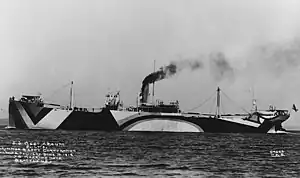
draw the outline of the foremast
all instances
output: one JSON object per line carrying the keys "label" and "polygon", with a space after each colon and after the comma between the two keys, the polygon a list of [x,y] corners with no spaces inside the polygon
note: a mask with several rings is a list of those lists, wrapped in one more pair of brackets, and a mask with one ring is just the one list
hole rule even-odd
{"label": "foremast", "polygon": [[216,117],[219,118],[220,118],[220,98],[221,100],[220,95],[220,89],[218,86],[217,91],[217,104]]}
{"label": "foremast", "polygon": [[74,98],[74,96],[73,92],[74,94],[73,89],[73,81],[71,81],[70,94],[70,101],[69,108],[72,110],[74,106],[74,100],[73,102]]}

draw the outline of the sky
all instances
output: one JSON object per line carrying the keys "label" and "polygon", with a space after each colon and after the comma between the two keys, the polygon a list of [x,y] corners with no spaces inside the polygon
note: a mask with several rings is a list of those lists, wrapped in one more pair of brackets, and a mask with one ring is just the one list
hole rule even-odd
{"label": "sky", "polygon": [[[186,69],[169,78],[155,83],[155,97],[165,101],[178,100],[182,109],[187,111],[197,106],[215,92],[216,88],[220,86],[222,91],[232,99],[222,98],[224,112],[241,112],[241,107],[250,110],[253,96],[257,99],[258,107],[262,109],[267,109],[271,103],[279,108],[290,110],[293,103],[300,107],[300,98],[298,93],[300,86],[300,32],[300,1],[296,0],[226,0],[222,1],[216,0],[109,0],[46,0],[1,0],[0,5],[0,78],[0,106],[1,110],[0,115],[7,115],[8,101],[9,96],[19,96],[23,94],[34,94],[41,93],[44,98],[52,102],[67,104],[69,97],[69,88],[65,85],[74,80],[75,102],[77,106],[100,107],[104,105],[105,95],[108,91],[120,90],[122,99],[126,105],[135,105],[137,95],[140,90],[143,79],[154,70],[154,59],[156,69],[169,64],[173,61],[197,60],[203,62],[203,67],[196,70]],[[292,113],[290,119],[283,125],[288,128],[300,128],[300,113]],[[214,102],[195,110],[199,112],[209,112]]]}

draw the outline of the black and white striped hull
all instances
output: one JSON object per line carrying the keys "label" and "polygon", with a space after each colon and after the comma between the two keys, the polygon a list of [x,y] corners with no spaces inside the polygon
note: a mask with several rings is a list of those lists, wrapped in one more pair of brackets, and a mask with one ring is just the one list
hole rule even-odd
{"label": "black and white striped hull", "polygon": [[14,127],[18,129],[48,129],[55,130],[53,129],[74,130],[104,130],[102,131],[118,130],[119,129],[118,125],[111,115],[109,111],[105,109],[98,112],[77,111],[73,110],[69,110],[57,108],[45,107],[40,107],[35,104],[28,103],[24,103],[19,101],[10,101],[9,106],[9,121],[14,125],[10,125],[10,127]]}
{"label": "black and white striped hull", "polygon": [[267,119],[260,118],[260,123],[256,123],[248,120],[246,120],[242,117],[224,117],[216,118],[203,115],[186,114],[178,113],[157,113],[137,112],[115,111],[111,111],[114,118],[117,122],[120,127],[120,130],[131,130],[134,126],[146,121],[164,120],[171,121],[188,124],[194,127],[197,131],[201,132],[222,133],[266,133],[273,128],[276,124],[280,124],[289,118],[289,114],[284,116],[279,115],[271,120]]}
{"label": "black and white striped hull", "polygon": [[227,133],[268,133],[276,124],[280,124],[288,119],[289,115],[280,115],[272,119],[267,119],[259,118],[261,123],[256,123],[242,118],[234,117],[229,117],[213,118],[208,116],[191,114],[173,113],[163,113],[141,112],[118,111],[105,109],[98,112],[92,112],[72,110],[67,110],[58,108],[40,107],[35,104],[25,103],[12,100],[9,104],[9,127],[14,127],[18,129],[48,129],[55,130],[53,129],[74,130],[91,130],[114,131],[120,130],[129,131],[135,126],[146,121],[149,122],[159,120],[163,120],[167,121],[187,124],[193,127],[200,132]]}

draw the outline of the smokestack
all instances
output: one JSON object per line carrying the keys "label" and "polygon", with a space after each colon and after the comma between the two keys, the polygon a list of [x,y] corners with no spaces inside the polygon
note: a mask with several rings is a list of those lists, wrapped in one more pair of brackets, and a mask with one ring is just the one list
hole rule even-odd
{"label": "smokestack", "polygon": [[141,94],[142,98],[141,99],[141,103],[147,103],[148,102],[149,88],[149,84],[146,84],[142,87],[144,87],[142,90]]}
{"label": "smokestack", "polygon": [[182,61],[172,61],[169,65],[162,67],[157,71],[152,73],[145,77],[142,83],[141,94],[141,103],[146,103],[148,99],[149,91],[149,84],[151,84],[157,81],[163,80],[164,79],[169,78],[173,76],[181,71],[186,68],[192,70],[192,71],[195,70],[202,68],[203,65],[201,61],[197,60],[184,60]]}
{"label": "smokestack", "polygon": [[[155,82],[153,82],[152,96],[152,104],[154,105],[155,104],[154,99],[154,95],[155,95],[154,91],[155,87]],[[156,69],[155,68],[155,59],[154,62],[154,73]]]}

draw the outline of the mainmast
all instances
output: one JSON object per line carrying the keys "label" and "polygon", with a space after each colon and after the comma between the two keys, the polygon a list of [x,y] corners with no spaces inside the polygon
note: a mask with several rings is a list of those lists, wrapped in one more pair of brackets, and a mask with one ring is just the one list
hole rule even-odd
{"label": "mainmast", "polygon": [[70,109],[73,109],[73,81],[71,81],[70,95],[70,107],[69,105]]}
{"label": "mainmast", "polygon": [[253,112],[257,112],[257,106],[255,97],[254,88],[253,86],[252,89],[253,87],[252,92],[252,108]]}
{"label": "mainmast", "polygon": [[217,113],[216,114],[217,118],[220,118],[220,98],[221,100],[220,95],[220,89],[218,86],[217,91]]}

